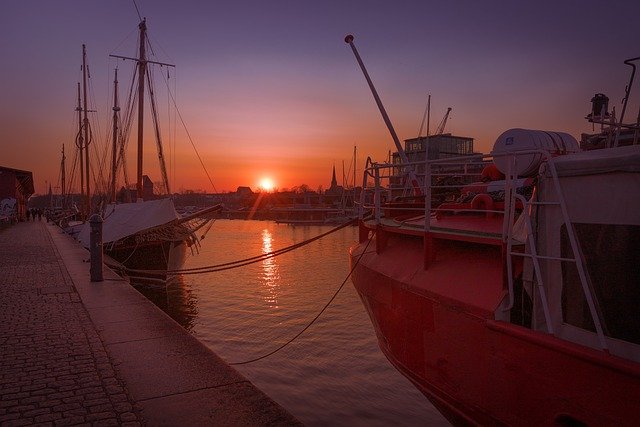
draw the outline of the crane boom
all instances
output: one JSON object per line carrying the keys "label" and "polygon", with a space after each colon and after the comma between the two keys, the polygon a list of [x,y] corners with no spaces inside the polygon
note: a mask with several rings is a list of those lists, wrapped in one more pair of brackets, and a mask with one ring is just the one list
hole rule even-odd
{"label": "crane boom", "polygon": [[442,120],[439,124],[436,130],[435,135],[439,135],[444,133],[444,131],[450,112],[453,109],[450,107],[448,107],[446,112]]}

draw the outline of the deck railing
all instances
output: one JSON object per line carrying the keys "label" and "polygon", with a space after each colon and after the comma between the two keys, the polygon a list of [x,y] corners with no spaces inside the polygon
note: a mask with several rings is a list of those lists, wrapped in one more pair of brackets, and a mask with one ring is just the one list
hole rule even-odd
{"label": "deck railing", "polygon": [[[441,215],[459,212],[461,201],[467,202],[473,195],[462,193],[466,189],[478,189],[478,185],[494,186],[494,191],[504,191],[504,201],[502,205],[485,206],[481,209],[465,207],[464,212],[503,216],[500,238],[506,251],[508,301],[502,310],[510,311],[514,304],[514,272],[513,257],[524,257],[530,259],[535,276],[534,279],[543,310],[548,333],[554,334],[553,322],[546,293],[541,264],[552,262],[574,262],[602,350],[607,348],[601,320],[596,308],[595,301],[577,237],[569,217],[554,163],[549,161],[554,156],[545,150],[528,150],[511,153],[465,156],[423,161],[400,165],[367,161],[364,172],[359,213],[362,220],[365,212],[373,212],[373,219],[376,225],[381,225],[385,211],[394,213],[396,218],[402,217],[401,213],[415,225],[417,219],[424,216],[423,231],[426,237],[431,231],[431,221]],[[542,254],[535,241],[533,207],[560,206],[563,221],[566,226],[574,258],[553,257]],[[523,180],[516,174],[518,161],[534,155],[540,156],[541,164],[546,166],[546,173],[551,177],[557,200],[540,202],[519,193],[518,189],[522,188]],[[482,170],[497,159],[506,167],[504,181],[494,181],[480,182]],[[412,188],[409,181],[398,174],[412,167],[420,183],[419,188]],[[525,250],[514,250],[514,246],[524,246]],[[520,220],[519,229],[515,229],[516,219]],[[399,180],[404,182],[402,186],[395,185]],[[409,189],[414,195],[406,196]],[[523,231],[526,238],[518,237]]]}

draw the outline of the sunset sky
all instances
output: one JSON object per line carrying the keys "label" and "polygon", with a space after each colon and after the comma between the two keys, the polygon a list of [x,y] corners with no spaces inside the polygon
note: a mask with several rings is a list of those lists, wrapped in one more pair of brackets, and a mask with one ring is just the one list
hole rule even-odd
{"label": "sunset sky", "polygon": [[[156,61],[177,64],[170,72],[169,86],[175,91],[178,107],[217,191],[234,191],[239,186],[257,187],[267,177],[280,189],[303,184],[328,187],[334,164],[340,180],[343,160],[349,167],[354,145],[358,147],[359,169],[367,155],[382,162],[394,146],[349,46],[343,40],[350,32],[401,139],[416,137],[429,92],[432,97],[432,131],[450,106],[452,110],[446,131],[475,138],[475,151],[489,151],[497,136],[506,129],[520,127],[571,132],[576,138],[592,129],[584,119],[590,108],[590,99],[597,91],[607,94],[618,111],[631,68],[623,64],[624,59],[640,56],[640,2],[634,1],[501,1],[306,0],[204,1],[137,0],[141,15],[146,17]],[[119,64],[121,105],[126,97],[132,64],[108,58],[110,53],[134,57],[139,18],[131,0],[3,1],[0,19],[0,165],[33,171],[37,193],[45,193],[49,182],[58,187],[61,145],[66,145],[69,170],[74,156],[76,85],[80,79],[81,45],[87,44],[93,101],[94,147],[103,152],[110,126],[113,68]],[[163,130],[173,190],[196,189],[214,192],[181,125],[173,113],[164,120]],[[160,181],[152,132],[147,132],[145,169],[154,181]],[[162,74],[156,76],[158,108],[165,117],[170,106]],[[631,103],[626,117],[631,122],[638,114],[638,102]],[[128,157],[129,177],[135,179],[135,157]],[[634,83],[632,100],[640,98],[640,88]]]}

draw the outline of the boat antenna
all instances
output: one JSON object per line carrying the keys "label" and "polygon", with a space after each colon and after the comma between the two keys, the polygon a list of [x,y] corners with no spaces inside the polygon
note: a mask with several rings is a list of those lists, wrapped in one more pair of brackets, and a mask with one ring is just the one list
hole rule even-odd
{"label": "boat antenna", "polygon": [[363,73],[378,107],[385,123],[391,135],[401,159],[405,165],[405,172],[408,174],[416,195],[421,195],[420,185],[414,172],[412,167],[410,167],[408,158],[401,144],[393,126],[369,75],[361,58],[353,42],[355,36],[349,34],[344,39],[347,44],[349,44]]}
{"label": "boat antenna", "polygon": [[614,147],[618,146],[618,140],[620,132],[622,127],[628,101],[636,70],[636,66],[633,62],[640,60],[640,57],[635,57],[624,61],[624,64],[631,66],[632,70],[629,82],[625,89],[625,95],[623,99],[623,106],[622,111],[620,117],[620,126],[618,126],[614,142]]}

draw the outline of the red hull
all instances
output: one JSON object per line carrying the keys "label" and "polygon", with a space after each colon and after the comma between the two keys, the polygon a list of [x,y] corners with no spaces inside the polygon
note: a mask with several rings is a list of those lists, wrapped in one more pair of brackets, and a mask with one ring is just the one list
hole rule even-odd
{"label": "red hull", "polygon": [[[380,242],[373,242],[354,270],[352,279],[377,332],[380,348],[395,367],[415,384],[453,424],[512,425],[580,425],[575,422],[593,425],[635,425],[640,414],[640,370],[636,363],[509,323],[494,320],[495,301],[503,294],[501,248],[467,248],[472,244],[452,241],[438,242],[438,253],[455,253],[460,256],[444,256],[425,271],[423,267],[422,237],[387,232]],[[360,258],[365,242],[351,248],[351,264]]]}

